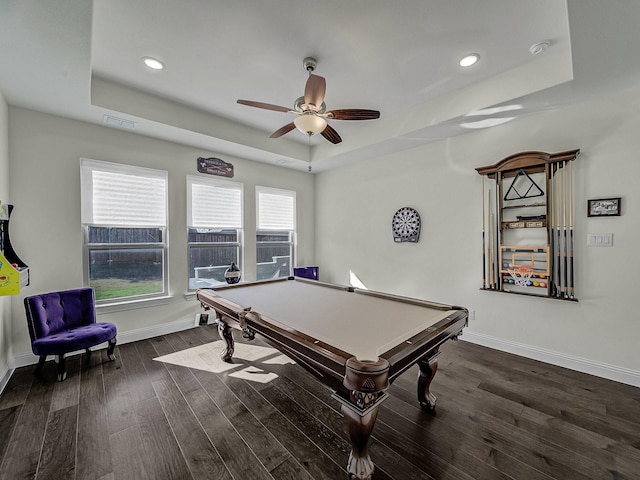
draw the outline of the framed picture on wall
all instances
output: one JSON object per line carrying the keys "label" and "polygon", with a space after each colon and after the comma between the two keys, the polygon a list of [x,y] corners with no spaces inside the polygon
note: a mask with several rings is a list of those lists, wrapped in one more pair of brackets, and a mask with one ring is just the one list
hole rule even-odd
{"label": "framed picture on wall", "polygon": [[588,200],[588,206],[587,211],[588,217],[601,216],[620,216],[621,208],[621,197],[616,198],[594,199]]}

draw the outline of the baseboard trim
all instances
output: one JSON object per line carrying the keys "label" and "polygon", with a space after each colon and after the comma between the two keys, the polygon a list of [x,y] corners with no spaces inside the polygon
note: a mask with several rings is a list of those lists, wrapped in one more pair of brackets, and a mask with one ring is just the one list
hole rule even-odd
{"label": "baseboard trim", "polygon": [[[583,358],[528,345],[474,332],[467,329],[460,338],[466,341],[498,350],[589,374],[634,386],[640,388],[640,372]],[[197,325],[197,316],[195,322],[190,318],[164,324],[118,333],[118,343],[123,344],[168,334],[192,328]],[[27,352],[13,356],[12,368],[7,368],[0,373],[0,392],[3,391],[15,368],[36,364],[38,360],[37,356]]]}
{"label": "baseboard trim", "polygon": [[11,368],[7,367],[1,372],[0,373],[0,394],[3,392],[10,378],[14,371],[14,368]]}
{"label": "baseboard trim", "polygon": [[[194,327],[194,322],[193,318],[188,318],[160,325],[156,325],[119,333],[117,337],[118,344],[124,344],[168,334],[188,329]],[[38,357],[30,352],[26,352],[14,356],[12,365],[16,368],[31,365],[35,365],[38,361]],[[97,348],[106,348],[107,342]],[[75,352],[70,353],[72,356]],[[2,388],[5,386],[1,384]]]}
{"label": "baseboard trim", "polygon": [[459,339],[498,350],[574,370],[637,387],[640,387],[640,372],[633,370],[594,361],[580,357],[573,356],[562,353],[515,342],[466,330]]}
{"label": "baseboard trim", "polygon": [[193,318],[188,318],[160,325],[156,325],[151,327],[147,327],[121,333],[118,334],[118,342],[123,344],[146,339],[168,334],[195,327]]}

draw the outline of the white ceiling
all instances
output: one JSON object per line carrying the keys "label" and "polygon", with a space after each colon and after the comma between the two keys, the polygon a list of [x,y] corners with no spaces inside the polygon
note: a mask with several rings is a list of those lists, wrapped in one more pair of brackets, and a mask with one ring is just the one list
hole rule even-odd
{"label": "white ceiling", "polygon": [[[310,157],[315,172],[385,153],[389,153],[472,131],[460,124],[500,116],[517,118],[584,99],[611,89],[637,85],[640,73],[637,51],[640,4],[637,0],[602,1],[598,0],[306,0],[69,0],[50,2],[31,0],[0,0],[0,89],[9,104],[100,124],[105,114],[136,122],[133,132],[179,142],[206,150],[306,170]],[[317,73],[327,79],[326,107],[379,109],[382,118],[368,121],[329,121],[344,140],[336,146],[317,135],[311,138],[295,130],[276,140],[267,136],[293,119],[291,114],[246,107],[235,102],[240,98],[292,107],[295,99],[303,94],[307,73],[301,64],[306,55],[318,58]],[[502,113],[470,117],[465,115],[477,109],[516,104],[523,108]],[[167,67],[160,72],[150,70],[141,63],[143,55],[161,59]],[[480,53],[480,63],[465,70],[456,62],[470,52]],[[531,55],[530,45],[547,40],[551,45],[543,54]]]}

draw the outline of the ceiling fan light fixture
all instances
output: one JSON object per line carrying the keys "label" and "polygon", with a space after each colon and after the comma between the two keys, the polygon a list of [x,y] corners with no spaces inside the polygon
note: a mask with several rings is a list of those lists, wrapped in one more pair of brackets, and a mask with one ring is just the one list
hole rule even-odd
{"label": "ceiling fan light fixture", "polygon": [[298,130],[299,130],[303,133],[311,135],[320,133],[327,127],[327,123],[323,118],[313,114],[301,114],[294,120],[294,124]]}

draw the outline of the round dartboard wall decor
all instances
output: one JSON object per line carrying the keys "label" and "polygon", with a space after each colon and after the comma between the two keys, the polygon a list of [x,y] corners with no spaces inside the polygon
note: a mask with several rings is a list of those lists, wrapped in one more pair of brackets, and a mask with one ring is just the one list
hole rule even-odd
{"label": "round dartboard wall decor", "polygon": [[408,207],[402,207],[393,215],[392,224],[392,229],[394,242],[398,243],[403,242],[410,242],[414,243],[418,242],[421,226],[420,216],[415,209]]}

